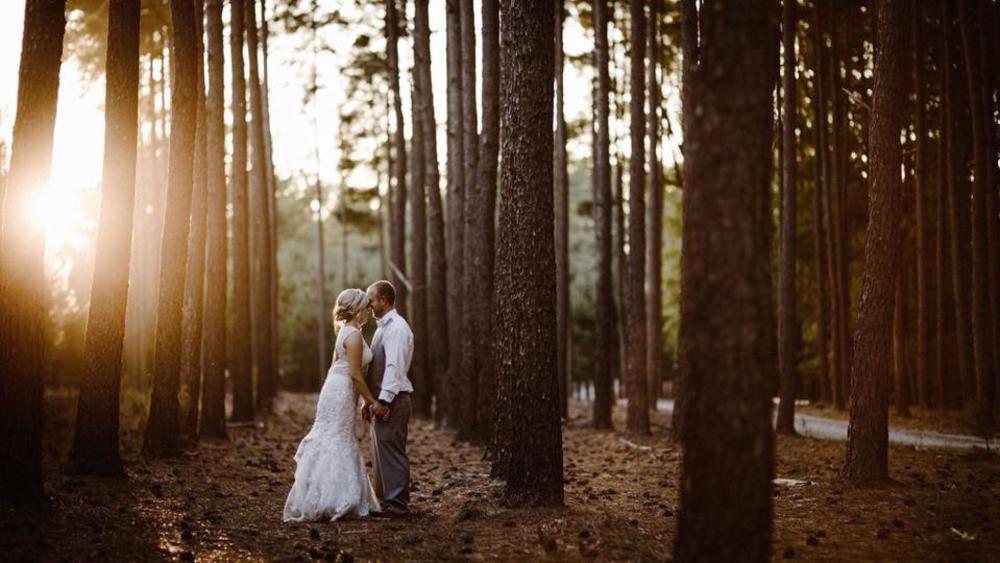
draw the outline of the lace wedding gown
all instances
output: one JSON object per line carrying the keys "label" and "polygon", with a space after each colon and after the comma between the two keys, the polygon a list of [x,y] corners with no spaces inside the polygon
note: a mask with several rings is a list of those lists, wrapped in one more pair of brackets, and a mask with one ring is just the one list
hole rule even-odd
{"label": "lace wedding gown", "polygon": [[[370,482],[355,435],[355,414],[358,396],[349,374],[349,365],[344,346],[345,338],[359,330],[346,324],[339,331],[335,345],[336,355],[319,395],[314,425],[299,445],[295,458],[296,467],[293,485],[288,495],[283,512],[283,521],[290,522],[336,520],[348,515],[363,516],[380,509]],[[365,342],[362,369],[372,360],[372,352]]]}

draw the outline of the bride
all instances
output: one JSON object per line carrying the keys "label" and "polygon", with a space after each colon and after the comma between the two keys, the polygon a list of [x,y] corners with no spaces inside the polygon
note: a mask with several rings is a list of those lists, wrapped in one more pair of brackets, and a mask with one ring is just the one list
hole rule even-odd
{"label": "bride", "polygon": [[333,362],[319,395],[314,424],[299,446],[295,455],[296,469],[293,484],[284,506],[283,521],[290,522],[336,520],[349,515],[363,517],[380,509],[366,471],[355,435],[355,411],[359,393],[374,410],[380,406],[366,384],[362,375],[373,355],[360,330],[369,317],[369,301],[365,292],[359,289],[346,289],[338,296],[334,312],[335,325],[339,326]]}

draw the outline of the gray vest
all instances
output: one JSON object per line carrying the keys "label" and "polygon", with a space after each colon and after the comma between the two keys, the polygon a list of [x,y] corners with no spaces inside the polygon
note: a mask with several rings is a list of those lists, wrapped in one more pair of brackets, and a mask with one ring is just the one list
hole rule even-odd
{"label": "gray vest", "polygon": [[381,391],[381,386],[386,366],[386,354],[381,339],[373,343],[372,352],[372,361],[370,362],[366,376],[366,382],[370,390],[377,399]]}

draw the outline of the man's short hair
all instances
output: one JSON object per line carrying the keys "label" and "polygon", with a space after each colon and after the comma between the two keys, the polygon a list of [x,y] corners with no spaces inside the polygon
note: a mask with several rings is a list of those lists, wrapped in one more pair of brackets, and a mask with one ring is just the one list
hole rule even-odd
{"label": "man's short hair", "polygon": [[373,283],[369,288],[375,291],[376,295],[388,302],[391,306],[395,304],[396,293],[393,285],[388,280],[380,280]]}

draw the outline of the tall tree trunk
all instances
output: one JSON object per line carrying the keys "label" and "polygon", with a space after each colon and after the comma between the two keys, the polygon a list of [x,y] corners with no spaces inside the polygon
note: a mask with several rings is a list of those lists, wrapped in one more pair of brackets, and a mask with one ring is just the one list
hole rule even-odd
{"label": "tall tree trunk", "polygon": [[[696,124],[692,114],[697,102],[694,98],[695,82],[698,70],[699,39],[698,34],[698,11],[697,0],[681,0],[681,22],[682,80],[681,94],[682,114],[682,138],[686,140],[693,134],[693,128]],[[678,332],[678,361],[679,367],[675,383],[676,387],[674,409],[671,420],[672,436],[674,440],[679,442],[682,438],[684,401],[686,393],[684,389],[684,378],[688,370],[684,363],[688,355],[681,353],[679,345],[689,339],[685,331],[690,324],[681,320]],[[694,144],[685,141],[681,148],[685,165],[682,170],[682,186],[689,186],[692,180],[691,169],[687,164],[690,158],[695,158],[690,150]],[[681,283],[684,278],[682,271]]]}
{"label": "tall tree trunk", "polygon": [[195,31],[195,12],[192,0],[171,0],[173,77],[174,81],[171,91],[171,113],[168,190],[161,250],[160,282],[157,315],[157,332],[153,389],[142,452],[147,459],[177,454],[179,433],[178,406],[179,375],[181,352],[181,325],[184,294],[185,268],[175,266],[186,264],[189,231],[197,105],[196,90],[197,57]]}
{"label": "tall tree trunk", "polygon": [[595,47],[594,56],[597,75],[596,116],[596,130],[594,150],[594,216],[597,262],[595,297],[595,342],[593,375],[594,385],[593,422],[597,429],[612,429],[613,383],[613,365],[617,343],[614,315],[615,301],[613,290],[612,255],[612,204],[610,166],[609,107],[610,78],[609,73],[608,24],[608,9],[607,0],[593,0],[593,8],[595,32]]}
{"label": "tall tree trunk", "polygon": [[[481,241],[473,240],[482,234],[474,219],[478,188],[476,180],[479,151],[479,137],[477,129],[475,39],[473,0],[459,0],[459,9],[461,44],[462,103],[463,189],[463,243],[462,290],[463,296],[478,295],[481,289],[475,286],[477,264],[474,250]],[[456,401],[457,436],[459,440],[479,442],[486,431],[478,426],[478,408],[480,372],[478,358],[482,357],[482,351],[475,348],[478,342],[475,332],[479,325],[473,318],[471,311],[466,311],[463,327],[462,355],[456,388],[459,397]],[[470,300],[465,300],[465,305],[471,305]],[[488,53],[484,48],[484,56]]]}
{"label": "tall tree trunk", "polygon": [[10,168],[4,195],[2,231],[0,242],[0,345],[5,350],[0,356],[0,500],[38,500],[43,496],[42,473],[43,355],[46,308],[44,272],[44,229],[31,220],[27,209],[36,190],[48,183],[51,162],[53,133],[56,114],[62,46],[66,20],[64,0],[27,0],[25,4],[23,35],[18,81],[17,111],[14,124]]}
{"label": "tall tree trunk", "polygon": [[415,63],[411,94],[411,117],[413,124],[411,143],[411,155],[414,163],[411,169],[410,216],[412,223],[409,276],[413,286],[411,295],[409,323],[413,331],[413,354],[410,372],[414,388],[413,406],[415,416],[430,417],[430,408],[432,376],[429,372],[428,330],[427,245],[425,145],[424,125],[419,105],[420,94],[417,73],[422,63],[418,58]]}
{"label": "tall tree trunk", "polygon": [[196,94],[197,98],[195,144],[195,151],[193,163],[193,183],[190,236],[188,242],[188,254],[182,323],[182,352],[180,377],[183,400],[180,419],[181,438],[193,442],[198,442],[198,410],[202,380],[202,341],[204,318],[204,301],[207,209],[206,140],[206,111],[204,73],[204,0],[194,0],[195,14],[195,35],[197,59]]}
{"label": "tall tree trunk", "polygon": [[126,306],[128,292],[131,237],[136,170],[139,64],[139,4],[135,2],[113,2],[109,4],[106,66],[105,135],[100,222],[98,228],[94,271],[101,273],[93,278],[85,348],[85,366],[81,379],[74,439],[67,468],[73,473],[124,476],[119,449],[119,405]]}
{"label": "tall tree trunk", "polygon": [[879,0],[875,76],[869,145],[872,184],[869,189],[869,219],[865,237],[864,260],[851,374],[850,416],[844,477],[852,484],[879,483],[888,479],[888,429],[889,375],[891,368],[893,311],[896,279],[899,274],[902,241],[900,224],[904,202],[900,175],[902,148],[899,139],[904,120],[903,105],[898,103],[904,91],[904,57],[908,36],[904,31],[908,16],[908,0]]}
{"label": "tall tree trunk", "polygon": [[828,229],[824,219],[827,206],[827,196],[829,189],[829,154],[827,136],[827,116],[825,54],[824,16],[822,12],[823,1],[815,0],[814,4],[813,37],[813,47],[815,51],[815,64],[813,98],[815,137],[815,161],[816,165],[813,200],[814,268],[815,272],[817,324],[816,336],[817,344],[819,395],[821,401],[832,400],[834,395],[832,373],[830,368],[828,351],[829,341],[829,271],[826,259],[828,253],[826,240]]}
{"label": "tall tree trunk", "polygon": [[965,179],[958,169],[964,169],[961,159],[962,144],[958,137],[955,124],[960,107],[955,98],[960,96],[952,64],[956,62],[953,23],[954,14],[948,0],[942,2],[942,51],[950,62],[945,67],[942,87],[944,92],[945,118],[945,130],[943,134],[946,148],[945,169],[948,194],[949,223],[951,234],[951,265],[956,347],[955,353],[957,360],[961,403],[974,396],[973,374],[969,359],[973,352],[969,332],[969,307],[965,276],[963,242],[968,229],[968,218],[965,213],[968,209],[967,194],[964,189]]}
{"label": "tall tree trunk", "polygon": [[972,195],[971,237],[972,247],[972,288],[971,305],[976,385],[976,426],[979,433],[987,437],[992,435],[995,425],[994,415],[995,383],[992,342],[993,338],[990,316],[988,261],[987,222],[989,208],[987,204],[987,189],[988,146],[986,124],[986,101],[983,95],[982,76],[979,67],[981,63],[981,17],[976,2],[969,3],[959,2],[959,13],[968,87],[974,151],[974,177]]}
{"label": "tall tree trunk", "polygon": [[406,181],[407,163],[407,154],[401,93],[399,79],[400,75],[398,49],[399,31],[401,23],[395,0],[386,0],[386,11],[387,59],[390,88],[393,97],[395,166],[393,174],[395,178],[395,188],[390,196],[392,218],[390,232],[391,262],[393,269],[392,282],[396,291],[396,309],[406,315],[408,290],[400,273],[406,269],[406,227],[407,189]]}
{"label": "tall tree trunk", "polygon": [[269,31],[267,16],[266,0],[260,0],[260,24],[262,67],[262,79],[261,84],[262,94],[265,160],[267,187],[268,219],[269,223],[270,279],[271,295],[269,296],[270,304],[270,344],[274,361],[275,393],[280,383],[277,378],[281,372],[280,368],[278,294],[279,275],[277,266],[278,256],[277,198],[273,162],[273,147],[270,122],[268,41]]}
{"label": "tall tree trunk", "polygon": [[446,0],[447,70],[447,190],[447,235],[448,239],[447,272],[449,348],[448,365],[448,394],[438,398],[450,401],[452,412],[445,413],[448,425],[457,426],[460,420],[461,402],[466,399],[461,393],[464,375],[461,369],[465,315],[463,309],[465,305],[463,298],[464,221],[463,217],[465,188],[464,174],[462,52],[462,34],[459,0]]}
{"label": "tall tree trunk", "polygon": [[[768,1],[722,0],[700,14],[700,39],[698,67],[687,71],[690,83],[684,87],[685,158],[681,268],[681,339],[679,343],[683,398],[681,504],[674,555],[679,560],[769,560],[772,523],[773,434],[771,419],[774,374],[766,370],[764,300],[760,298],[759,263],[769,255],[760,232],[770,218],[746,210],[760,210],[761,193],[770,186],[772,166],[773,96],[778,56],[777,2]],[[691,17],[694,1],[686,0],[684,19]],[[717,237],[715,231],[720,224],[727,225],[727,237]],[[739,416],[719,418],[719,412],[735,413]]]}
{"label": "tall tree trunk", "polygon": [[935,250],[936,280],[936,301],[935,305],[937,321],[936,344],[936,395],[935,406],[945,411],[950,405],[947,380],[949,351],[948,347],[950,332],[954,325],[954,312],[950,302],[953,293],[950,288],[951,280],[950,276],[949,235],[948,218],[947,208],[950,200],[947,178],[948,142],[950,113],[948,109],[948,98],[950,94],[945,86],[948,80],[950,56],[948,46],[947,27],[943,22],[948,19],[947,0],[941,0],[940,39],[937,66],[940,72],[939,82],[941,86],[940,101],[938,111],[938,172],[936,214],[936,246]]}
{"label": "tall tree trunk", "polygon": [[202,368],[203,372],[203,388],[199,432],[202,437],[225,439],[227,435],[225,421],[226,308],[227,292],[227,186],[225,169],[224,78],[224,64],[222,10],[222,0],[205,0],[208,73],[208,85],[206,99],[206,185],[208,194],[207,209],[207,236]]}
{"label": "tall tree trunk", "polygon": [[845,185],[844,170],[844,95],[842,91],[841,58],[842,23],[838,21],[844,13],[830,1],[831,32],[832,116],[832,138],[831,181],[829,193],[829,219],[831,294],[831,309],[833,316],[834,361],[832,367],[835,374],[834,405],[839,409],[845,408],[850,349],[848,342],[849,325],[848,318],[850,307],[849,294],[845,294],[843,284],[846,261],[843,208]]}
{"label": "tall tree trunk", "polygon": [[233,210],[232,235],[231,241],[233,284],[233,326],[230,376],[233,382],[233,409],[229,419],[234,422],[248,422],[254,419],[253,338],[253,318],[251,314],[251,284],[249,238],[249,210],[248,199],[246,81],[243,55],[245,30],[245,0],[231,0],[230,44],[232,79],[232,109],[233,121],[232,132],[233,152],[231,164],[231,202]]}
{"label": "tall tree trunk", "polygon": [[434,109],[433,85],[431,77],[431,63],[430,34],[428,18],[428,0],[417,0],[415,12],[416,46],[421,55],[415,59],[421,63],[418,74],[419,96],[419,106],[423,121],[423,129],[426,169],[428,267],[427,326],[434,327],[435,337],[428,339],[428,356],[437,359],[429,365],[428,377],[427,411],[430,411],[431,391],[437,397],[435,417],[439,422],[443,419],[444,411],[448,403],[445,399],[448,382],[448,366],[445,359],[449,357],[449,340],[448,335],[446,258],[444,212],[440,190],[439,166],[437,152],[437,131]]}
{"label": "tall tree trunk", "polygon": [[251,238],[253,249],[251,262],[254,267],[252,277],[253,335],[252,339],[254,356],[257,367],[257,408],[264,412],[270,412],[272,401],[277,391],[277,376],[271,339],[272,325],[271,297],[272,293],[272,264],[271,233],[269,211],[271,195],[269,187],[264,121],[264,111],[260,69],[256,0],[244,0],[249,73],[250,127],[249,139],[252,158],[250,184]]}
{"label": "tall tree trunk", "polygon": [[782,15],[783,68],[782,85],[782,139],[783,155],[780,191],[780,223],[778,291],[779,295],[778,332],[780,387],[780,401],[777,416],[776,430],[779,434],[795,435],[794,416],[795,401],[798,391],[798,379],[797,366],[799,338],[796,287],[797,179],[797,144],[796,140],[797,114],[796,53],[795,49],[796,31],[796,0],[783,0]]}
{"label": "tall tree trunk", "polygon": [[564,102],[564,78],[563,25],[565,17],[565,9],[564,0],[557,0],[553,3],[555,10],[555,130],[553,164],[554,168],[554,195],[556,274],[557,371],[559,380],[559,399],[561,414],[564,418],[568,417],[568,391],[570,360],[569,350],[571,331],[569,312],[568,194],[569,186],[567,171],[566,136],[566,126]]}
{"label": "tall tree trunk", "polygon": [[926,186],[927,164],[926,88],[924,78],[923,2],[914,2],[912,30],[913,36],[913,76],[915,95],[915,167],[914,174],[916,229],[917,324],[916,387],[918,402],[925,410],[930,408],[930,328],[932,321],[929,315],[932,297],[929,279],[930,272]]}
{"label": "tall tree trunk", "polygon": [[628,236],[628,256],[625,309],[627,338],[627,367],[625,377],[628,400],[626,415],[626,433],[640,435],[649,433],[646,360],[646,317],[644,288],[646,259],[645,252],[645,116],[644,112],[645,88],[646,15],[643,0],[630,0],[631,39],[630,106],[630,133],[631,137]]}
{"label": "tall tree trunk", "polygon": [[[495,251],[495,229],[498,158],[500,135],[500,76],[499,5],[496,0],[488,0],[483,2],[481,35],[483,56],[481,61],[482,81],[482,131],[479,137],[477,164],[476,187],[466,199],[466,204],[472,202],[472,214],[478,218],[474,229],[466,223],[465,232],[470,234],[467,245],[475,254],[471,274],[474,285],[484,298],[476,300],[473,316],[476,326],[473,333],[476,339],[475,350],[479,351],[475,372],[479,374],[477,424],[486,443],[494,445],[489,454],[493,458],[496,451],[494,435],[498,432],[493,409],[498,394],[494,364],[489,359],[493,354],[495,343],[494,339]],[[471,295],[468,284],[464,290],[466,295]]]}
{"label": "tall tree trunk", "polygon": [[[496,346],[493,360],[501,391],[496,406],[498,416],[505,418],[509,427],[503,454],[509,459],[505,497],[508,506],[551,506],[563,503],[563,467],[556,351],[556,326],[535,319],[555,317],[555,257],[553,236],[537,236],[550,231],[554,222],[553,203],[552,129],[554,56],[553,28],[554,11],[550,3],[503,0],[500,49],[503,126],[501,198],[496,273]],[[494,46],[484,43],[484,52]]]}
{"label": "tall tree trunk", "polygon": [[659,34],[659,22],[663,12],[662,0],[654,0],[650,5],[650,12],[648,20],[648,55],[649,73],[648,77],[649,99],[648,123],[649,155],[649,201],[646,223],[647,252],[646,261],[646,313],[647,353],[646,360],[649,410],[656,410],[662,379],[662,304],[663,188],[663,175],[658,146],[660,136],[661,106],[660,83],[657,75],[661,50]]}

